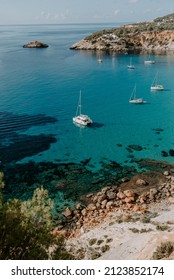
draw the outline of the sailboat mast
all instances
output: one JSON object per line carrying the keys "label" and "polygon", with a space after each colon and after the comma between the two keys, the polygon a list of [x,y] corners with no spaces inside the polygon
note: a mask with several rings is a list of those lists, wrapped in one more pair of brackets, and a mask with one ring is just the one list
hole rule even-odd
{"label": "sailboat mast", "polygon": [[136,85],[135,83],[134,92],[134,99],[136,99]]}
{"label": "sailboat mast", "polygon": [[130,99],[131,100],[136,99],[136,83],[135,85],[132,92]]}
{"label": "sailboat mast", "polygon": [[81,89],[80,91],[79,104],[79,113],[81,116]]}
{"label": "sailboat mast", "polygon": [[81,106],[82,108],[81,103],[81,89],[80,91],[79,100],[78,101],[76,113],[76,116],[81,115]]}

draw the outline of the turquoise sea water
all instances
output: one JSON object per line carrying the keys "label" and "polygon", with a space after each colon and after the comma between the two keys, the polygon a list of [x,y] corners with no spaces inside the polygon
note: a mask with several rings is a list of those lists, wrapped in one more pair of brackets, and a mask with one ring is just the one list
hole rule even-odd
{"label": "turquoise sea water", "polygon": [[[34,136],[43,134],[48,135],[54,135],[57,141],[51,144],[49,149],[22,156],[19,162],[26,162],[30,160],[38,161],[69,162],[79,162],[91,157],[91,162],[96,168],[100,167],[100,163],[103,159],[112,160],[124,164],[125,161],[130,161],[126,147],[130,145],[140,145],[143,149],[133,153],[136,158],[149,158],[168,161],[174,163],[174,157],[170,156],[164,158],[160,151],[168,151],[174,148],[174,77],[174,56],[151,56],[157,62],[153,65],[145,65],[144,61],[148,57],[141,55],[132,55],[132,62],[135,66],[135,70],[128,70],[127,66],[130,61],[130,55],[103,55],[103,63],[98,64],[96,54],[89,51],[76,51],[68,49],[71,45],[96,30],[110,28],[115,25],[111,24],[91,25],[62,25],[0,26],[1,43],[0,48],[0,112],[19,116],[20,128],[16,127],[17,136],[12,138],[9,131],[3,128],[12,127],[14,132],[16,123],[13,125],[13,118],[0,125],[2,150],[24,134]],[[82,90],[82,111],[93,119],[94,125],[88,128],[79,128],[72,123],[72,118],[75,114],[80,90]],[[31,125],[22,127],[24,115],[33,116],[43,114],[57,119],[57,122],[47,123],[40,125]],[[23,49],[22,45],[34,39],[49,44],[47,49]],[[147,104],[141,105],[128,104],[135,82],[137,86],[137,97],[143,97]],[[158,71],[159,83],[164,85],[165,89],[163,92],[150,92],[150,85]],[[14,153],[18,153],[18,149],[15,148]],[[155,130],[161,128],[160,132]],[[42,136],[39,141],[42,141]]]}

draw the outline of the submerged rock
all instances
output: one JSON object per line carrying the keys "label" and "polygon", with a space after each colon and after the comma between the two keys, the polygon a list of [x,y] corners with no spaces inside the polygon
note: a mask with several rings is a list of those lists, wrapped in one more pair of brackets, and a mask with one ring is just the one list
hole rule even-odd
{"label": "submerged rock", "polygon": [[172,149],[169,150],[169,155],[172,156],[174,156],[174,150]]}
{"label": "submerged rock", "polygon": [[23,44],[23,48],[47,48],[48,46],[49,45],[38,41],[33,41],[28,43],[24,45]]}
{"label": "submerged rock", "polygon": [[139,151],[143,150],[143,146],[142,148],[140,145],[131,144],[133,145],[128,145],[128,147],[127,148],[131,150]]}
{"label": "submerged rock", "polygon": [[36,135],[27,135],[22,132],[34,126],[39,126],[51,123],[52,124],[58,121],[53,117],[47,116],[43,114],[34,115],[20,114],[15,114],[7,112],[0,112],[0,159],[3,163],[7,163],[14,162],[24,159],[26,157],[35,155],[40,153],[46,150],[48,150],[51,144],[57,141],[56,136],[51,134],[49,135],[44,134]]}
{"label": "submerged rock", "polygon": [[168,153],[165,151],[161,151],[161,155],[164,157],[168,157]]}

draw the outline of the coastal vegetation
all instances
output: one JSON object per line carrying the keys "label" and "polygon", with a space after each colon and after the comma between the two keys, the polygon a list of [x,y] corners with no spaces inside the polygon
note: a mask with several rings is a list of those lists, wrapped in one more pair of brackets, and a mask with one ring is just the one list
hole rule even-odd
{"label": "coastal vegetation", "polygon": [[168,241],[161,243],[157,248],[155,252],[153,254],[152,259],[157,260],[165,258],[168,258],[174,250],[174,243],[169,241]]}
{"label": "coastal vegetation", "polygon": [[143,22],[124,25],[119,27],[106,30],[97,31],[86,37],[72,46],[71,49],[76,49],[99,50],[113,52],[123,53],[131,51],[159,51],[163,52],[174,49],[174,14],[170,14],[163,17],[156,18],[152,21],[148,22]]}
{"label": "coastal vegetation", "polygon": [[[2,194],[0,191],[0,227],[1,228],[0,235],[0,259],[5,260],[9,259],[14,260],[32,260],[39,259],[37,260],[58,259],[74,259],[73,255],[68,252],[65,248],[65,240],[62,235],[58,237],[53,236],[51,232],[54,226],[54,222],[52,213],[53,203],[48,196],[48,191],[42,187],[35,190],[32,198],[26,201],[22,201],[17,199],[9,200],[4,204]],[[3,177],[5,177],[1,171],[0,176],[0,190],[4,187]]]}
{"label": "coastal vegetation", "polygon": [[[140,235],[151,234],[155,233],[160,235],[169,234],[173,231],[173,220],[170,218],[164,222],[158,220],[157,209],[154,211],[149,211],[150,205],[157,204],[166,199],[172,204],[174,203],[174,172],[173,165],[165,162],[151,162],[149,169],[145,171],[145,165],[139,160],[140,165],[142,165],[144,171],[133,174],[130,168],[131,176],[127,173],[127,178],[123,172],[118,183],[115,186],[116,178],[112,172],[112,181],[105,180],[101,185],[100,181],[93,178],[93,184],[99,187],[89,191],[74,200],[74,206],[58,210],[63,216],[55,214],[56,209],[53,201],[53,196],[50,197],[48,190],[43,187],[35,187],[33,194],[30,198],[23,200],[19,198],[3,199],[5,189],[3,172],[0,173],[0,186],[1,190],[0,207],[0,259],[41,259],[45,260],[50,259],[95,259],[101,257],[112,249],[112,245],[116,242],[114,235],[106,235],[107,231],[104,229],[104,235],[92,235],[86,244],[85,248],[79,243],[73,248],[73,240],[79,240],[79,235],[84,242],[83,234],[90,232],[90,230],[103,223],[108,218],[108,231],[110,232],[109,228],[122,229],[126,228],[127,234]],[[60,188],[69,197],[66,189],[68,181],[72,178],[67,177],[63,182],[60,178],[53,183],[57,186],[53,191],[55,196],[56,188]],[[67,167],[63,169],[70,174],[76,174],[79,178],[82,173],[79,165],[73,166],[67,163]],[[50,173],[45,170],[46,166],[38,165],[38,167],[44,167],[44,171],[40,177],[46,174],[46,178],[50,181]],[[61,163],[60,166],[54,164],[54,173],[58,173],[63,170]],[[75,179],[73,190],[83,183]],[[109,165],[112,171],[116,168],[116,163]],[[70,197],[72,198],[72,191],[69,184],[68,189]],[[105,168],[110,168],[108,163]],[[28,178],[25,173],[25,181]],[[31,168],[28,174],[31,174]],[[154,245],[154,249],[158,247]]]}

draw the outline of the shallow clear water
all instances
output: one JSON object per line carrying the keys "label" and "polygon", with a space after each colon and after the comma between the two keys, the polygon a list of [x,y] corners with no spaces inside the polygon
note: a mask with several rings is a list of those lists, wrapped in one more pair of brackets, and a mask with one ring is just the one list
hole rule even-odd
{"label": "shallow clear water", "polygon": [[[112,25],[89,25],[52,25],[22,26],[0,26],[1,43],[0,48],[0,112],[6,112],[21,115],[21,125],[23,121],[23,115],[34,115],[42,114],[56,118],[57,122],[31,126],[20,130],[16,129],[16,133],[26,135],[53,134],[58,141],[51,144],[49,149],[29,156],[23,157],[20,162],[26,162],[29,160],[42,161],[79,162],[89,157],[96,168],[103,159],[114,160],[120,163],[129,162],[127,146],[133,144],[142,146],[143,150],[134,152],[134,157],[140,157],[166,160],[174,163],[174,158],[170,156],[166,158],[162,157],[161,150],[168,151],[174,147],[174,120],[173,116],[174,100],[174,56],[155,56],[151,57],[157,62],[153,65],[145,65],[144,61],[148,57],[139,55],[132,55],[132,62],[135,67],[134,71],[126,69],[131,59],[129,55],[103,55],[103,63],[98,64],[96,53],[90,52],[69,50],[71,45],[96,30],[110,28]],[[82,111],[93,119],[94,125],[88,128],[78,128],[72,122],[72,118],[75,114],[80,90],[82,90]],[[22,45],[34,39],[49,44],[49,48],[43,49],[23,49]],[[141,105],[128,104],[135,82],[137,86],[137,97],[143,97],[147,104]],[[150,92],[150,85],[158,71],[159,83],[164,85],[165,89],[163,92]],[[7,132],[1,132],[7,134],[2,136],[3,141],[8,145],[11,139]],[[160,128],[164,131],[157,133],[156,128]],[[9,125],[13,126],[13,122]]]}

